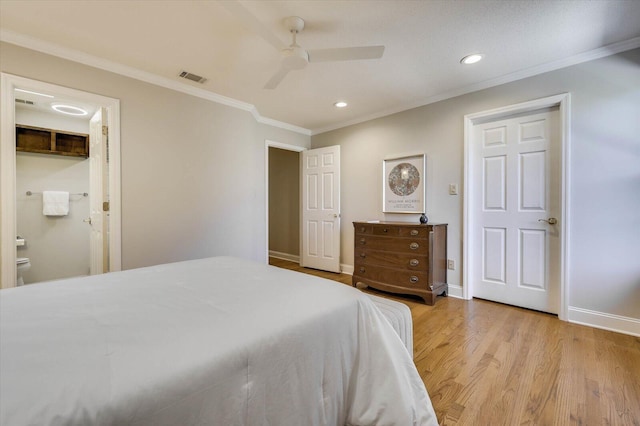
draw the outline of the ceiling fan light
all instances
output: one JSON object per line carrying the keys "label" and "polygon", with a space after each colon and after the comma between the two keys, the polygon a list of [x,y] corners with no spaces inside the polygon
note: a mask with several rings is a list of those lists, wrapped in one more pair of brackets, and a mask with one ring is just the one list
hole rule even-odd
{"label": "ceiling fan light", "polygon": [[334,103],[334,106],[338,108],[343,108],[347,106],[348,105],[347,102],[343,101],[338,101]]}
{"label": "ceiling fan light", "polygon": [[477,53],[475,54],[471,54],[464,57],[460,60],[460,63],[467,65],[473,64],[478,62],[483,59],[484,55]]}

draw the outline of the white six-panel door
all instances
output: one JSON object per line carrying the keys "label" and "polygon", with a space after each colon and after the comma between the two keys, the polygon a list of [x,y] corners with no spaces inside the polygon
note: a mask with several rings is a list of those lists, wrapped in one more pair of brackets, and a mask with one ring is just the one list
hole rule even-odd
{"label": "white six-panel door", "polygon": [[340,146],[335,146],[302,151],[302,221],[301,266],[340,273]]}
{"label": "white six-panel door", "polygon": [[471,202],[474,219],[471,231],[474,257],[470,261],[475,297],[552,313],[559,312],[559,288],[560,228],[563,224],[558,221],[560,206],[560,162],[558,134],[558,112],[549,110],[486,123],[473,125],[472,184],[474,188]]}

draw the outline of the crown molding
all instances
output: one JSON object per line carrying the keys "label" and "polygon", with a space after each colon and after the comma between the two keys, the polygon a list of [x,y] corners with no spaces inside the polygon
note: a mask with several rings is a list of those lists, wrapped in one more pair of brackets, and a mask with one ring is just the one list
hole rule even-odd
{"label": "crown molding", "polygon": [[311,136],[342,128],[402,112],[466,94],[508,83],[537,75],[605,57],[640,47],[640,36],[612,44],[576,55],[522,70],[496,78],[473,84],[432,96],[413,102],[341,123],[312,130]]}
{"label": "crown molding", "polygon": [[292,131],[301,134],[308,136],[312,136],[312,130],[308,129],[291,124],[279,121],[265,117],[259,116],[256,119],[259,123]]}
{"label": "crown molding", "polygon": [[311,130],[262,116],[254,105],[224,96],[177,81],[89,54],[83,52],[6,29],[0,29],[0,41],[15,45],[89,66],[183,93],[223,105],[250,112],[256,121],[260,123],[309,136],[312,134]]}

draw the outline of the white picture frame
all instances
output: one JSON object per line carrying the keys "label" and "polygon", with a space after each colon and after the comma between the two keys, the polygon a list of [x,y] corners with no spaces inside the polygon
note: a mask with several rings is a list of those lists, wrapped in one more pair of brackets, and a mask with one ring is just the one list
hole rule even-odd
{"label": "white picture frame", "polygon": [[383,160],[383,213],[405,213],[420,214],[426,212],[426,154],[415,155],[392,158]]}

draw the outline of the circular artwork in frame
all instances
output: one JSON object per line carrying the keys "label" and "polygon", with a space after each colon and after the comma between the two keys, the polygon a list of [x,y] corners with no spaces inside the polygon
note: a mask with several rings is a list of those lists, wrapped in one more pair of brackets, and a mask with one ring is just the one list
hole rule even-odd
{"label": "circular artwork in frame", "polygon": [[400,163],[393,168],[389,174],[388,183],[389,187],[393,193],[399,196],[407,196],[413,194],[419,186],[421,177],[418,169],[413,165],[409,163]]}
{"label": "circular artwork in frame", "polygon": [[383,160],[383,213],[415,213],[420,214],[425,212],[426,205],[425,201],[426,197],[426,154],[415,155]]}

